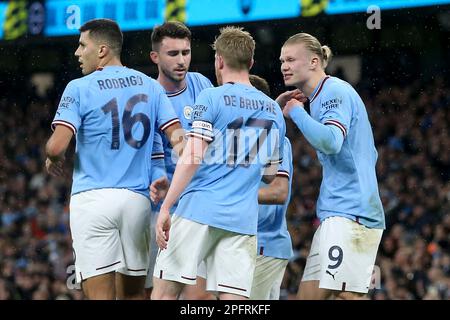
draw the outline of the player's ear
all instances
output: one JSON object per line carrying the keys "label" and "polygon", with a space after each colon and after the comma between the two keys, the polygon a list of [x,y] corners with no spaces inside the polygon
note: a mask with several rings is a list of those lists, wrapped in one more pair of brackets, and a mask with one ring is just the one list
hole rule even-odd
{"label": "player's ear", "polygon": [[249,71],[251,69],[254,63],[254,59],[252,58],[249,65]]}
{"label": "player's ear", "polygon": [[157,52],[155,51],[151,51],[150,54],[150,59],[151,59],[153,63],[158,64],[159,62],[159,57]]}
{"label": "player's ear", "polygon": [[98,51],[98,58],[100,58],[100,59],[105,57],[105,56],[109,54],[110,48],[108,46],[104,45],[100,45]]}
{"label": "player's ear", "polygon": [[219,68],[220,70],[223,69],[225,62],[224,64],[224,60],[222,56],[221,55],[217,55],[217,59]]}
{"label": "player's ear", "polygon": [[319,64],[319,58],[317,56],[313,56],[310,63],[310,69],[312,69],[312,70],[317,68]]}

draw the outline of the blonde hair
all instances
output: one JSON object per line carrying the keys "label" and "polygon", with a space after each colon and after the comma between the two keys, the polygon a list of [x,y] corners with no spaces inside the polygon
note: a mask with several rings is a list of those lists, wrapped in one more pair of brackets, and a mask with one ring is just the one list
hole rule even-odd
{"label": "blonde hair", "polygon": [[306,49],[315,54],[320,58],[321,64],[323,69],[325,69],[330,61],[333,55],[331,50],[328,46],[324,45],[322,46],[318,40],[318,39],[311,35],[307,33],[299,33],[290,37],[283,45],[283,46],[295,44],[304,44]]}
{"label": "blonde hair", "polygon": [[240,27],[228,26],[220,29],[220,35],[215,40],[212,46],[218,55],[222,56],[228,67],[235,70],[249,70],[251,66],[254,54],[255,46],[255,42],[251,35]]}

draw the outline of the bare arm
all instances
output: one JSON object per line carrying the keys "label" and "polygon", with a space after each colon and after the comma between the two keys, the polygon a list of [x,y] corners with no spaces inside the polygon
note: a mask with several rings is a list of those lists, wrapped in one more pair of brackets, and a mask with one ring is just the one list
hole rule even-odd
{"label": "bare arm", "polygon": [[180,156],[182,154],[186,144],[185,134],[185,130],[180,126],[182,125],[178,122],[168,127],[164,130],[164,132],[171,144],[176,153]]}
{"label": "bare arm", "polygon": [[67,126],[57,125],[52,135],[49,139],[46,145],[46,154],[49,159],[53,161],[61,160],[64,156],[65,152],[67,149],[73,136],[73,131],[68,128]]}
{"label": "bare arm", "polygon": [[170,214],[169,216],[170,209],[190,182],[202,160],[208,146],[207,142],[200,138],[195,137],[191,137],[187,140],[185,148],[177,164],[172,181],[170,185],[169,190],[161,207],[156,226],[156,234],[158,246],[162,249],[167,248],[167,243],[169,239],[170,221]]}
{"label": "bare arm", "polygon": [[266,168],[262,177],[262,181],[267,184],[270,184],[275,178],[278,170],[279,164],[280,163],[273,163],[266,167]]}
{"label": "bare arm", "polygon": [[259,204],[271,204],[269,205],[284,204],[288,198],[289,190],[289,178],[286,176],[276,176],[270,184],[266,187],[259,189],[258,194],[258,200]]}
{"label": "bare arm", "polygon": [[73,131],[67,127],[62,125],[57,125],[52,135],[49,139],[46,145],[45,149],[47,157],[45,165],[48,173],[54,176],[59,176],[63,174],[63,165],[65,158],[65,153],[68,147],[73,136]]}
{"label": "bare arm", "polygon": [[185,149],[178,162],[175,170],[171,185],[162,206],[170,209],[190,182],[202,160],[205,152],[208,146],[208,143],[202,139],[194,137],[190,137],[186,143]]}

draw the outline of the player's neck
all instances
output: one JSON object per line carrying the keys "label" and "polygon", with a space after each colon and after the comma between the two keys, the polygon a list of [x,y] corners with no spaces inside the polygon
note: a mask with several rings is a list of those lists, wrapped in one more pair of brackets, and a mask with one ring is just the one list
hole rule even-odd
{"label": "player's neck", "polygon": [[248,71],[243,70],[241,71],[230,71],[222,74],[222,81],[224,84],[230,82],[235,83],[239,83],[249,85],[251,85],[249,78],[249,74]]}
{"label": "player's neck", "polygon": [[119,58],[114,56],[110,57],[106,57],[100,60],[98,67],[116,66],[122,66],[122,64]]}
{"label": "player's neck", "polygon": [[180,81],[174,81],[166,77],[161,73],[159,73],[157,80],[165,90],[167,92],[176,92],[181,90],[185,88],[186,86],[186,78]]}
{"label": "player's neck", "polygon": [[324,71],[323,71],[315,73],[307,82],[306,81],[300,90],[308,97],[312,94],[314,90],[320,82],[326,75]]}

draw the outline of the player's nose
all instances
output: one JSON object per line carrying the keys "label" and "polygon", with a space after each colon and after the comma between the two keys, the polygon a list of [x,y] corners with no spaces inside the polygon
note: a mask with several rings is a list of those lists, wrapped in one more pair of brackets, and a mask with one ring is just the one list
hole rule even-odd
{"label": "player's nose", "polygon": [[285,63],[283,62],[280,67],[282,71],[286,71],[289,70],[289,66]]}
{"label": "player's nose", "polygon": [[180,66],[184,66],[186,62],[186,61],[185,57],[181,54],[179,55],[178,56],[178,61],[177,61]]}

